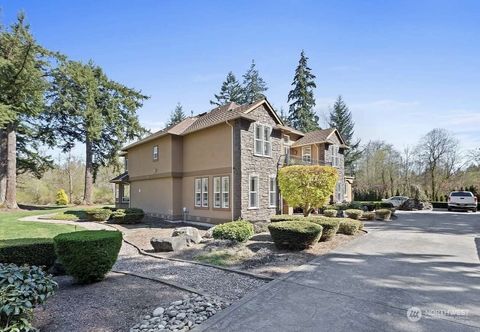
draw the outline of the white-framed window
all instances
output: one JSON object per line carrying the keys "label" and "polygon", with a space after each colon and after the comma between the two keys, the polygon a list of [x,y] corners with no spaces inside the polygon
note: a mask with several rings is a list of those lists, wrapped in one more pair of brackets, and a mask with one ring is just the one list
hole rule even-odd
{"label": "white-framed window", "polygon": [[229,180],[230,179],[228,176],[224,176],[223,178],[222,176],[222,208],[229,208],[229,191],[230,187]]}
{"label": "white-framed window", "polygon": [[158,160],[159,156],[159,152],[158,145],[154,145],[156,146],[153,146],[152,151],[152,157],[154,161],[157,160]]}
{"label": "white-framed window", "polygon": [[204,177],[206,178],[202,178],[202,207],[208,207],[208,177]]}
{"label": "white-framed window", "polygon": [[272,129],[270,126],[254,123],[254,154],[262,156],[271,156],[271,135]]}
{"label": "white-framed window", "polygon": [[124,185],[123,197],[122,198],[122,203],[126,203],[130,202],[130,185]]}
{"label": "white-framed window", "polygon": [[195,181],[195,207],[201,207],[202,195],[202,179],[200,178],[196,178]]}
{"label": "white-framed window", "polygon": [[214,208],[229,208],[229,178],[228,176],[225,176],[221,177],[213,177],[214,195]]}
{"label": "white-framed window", "polygon": [[127,171],[128,171],[128,159],[126,156],[124,159],[124,170]]}
{"label": "white-framed window", "polygon": [[275,175],[271,175],[269,178],[269,207],[276,207],[276,202],[277,204],[276,197],[276,177]]}
{"label": "white-framed window", "polygon": [[311,146],[306,146],[302,147],[302,159],[304,162],[311,163]]}
{"label": "white-framed window", "polygon": [[213,177],[214,197],[214,208],[221,208],[221,198],[222,200],[221,194],[222,188],[221,181],[221,177]]}
{"label": "white-framed window", "polygon": [[254,208],[258,208],[259,206],[259,198],[258,200],[259,194],[259,180],[258,175],[250,175],[249,180],[249,208],[253,209]]}
{"label": "white-framed window", "polygon": [[334,145],[332,145],[330,149],[331,149],[331,158],[332,166],[339,166],[339,147]]}

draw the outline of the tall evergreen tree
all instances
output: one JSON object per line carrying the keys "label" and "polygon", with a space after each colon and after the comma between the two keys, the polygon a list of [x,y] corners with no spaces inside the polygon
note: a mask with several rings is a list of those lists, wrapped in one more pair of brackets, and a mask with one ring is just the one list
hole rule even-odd
{"label": "tall evergreen tree", "polygon": [[329,126],[338,130],[345,141],[349,148],[345,153],[345,167],[353,171],[353,167],[355,162],[359,159],[361,153],[359,150],[360,140],[354,141],[354,124],[351,113],[348,107],[343,100],[342,96],[340,95],[335,102],[332,109],[330,110],[329,119]]}
{"label": "tall evergreen tree", "polygon": [[292,84],[295,87],[288,93],[288,102],[292,102],[289,107],[289,121],[295,129],[305,132],[313,131],[319,128],[318,122],[320,118],[314,113],[315,100],[313,90],[316,86],[314,81],[315,77],[311,72],[311,68],[309,68],[307,63],[308,59],[305,55],[304,51],[302,50],[298,66],[297,66]]}
{"label": "tall evergreen tree", "polygon": [[184,113],[182,105],[179,103],[178,102],[173,112],[171,113],[169,121],[167,124],[167,127],[174,125],[182,121],[186,118],[186,114]]}
{"label": "tall evergreen tree", "polygon": [[240,104],[242,103],[243,94],[243,90],[240,84],[233,73],[232,71],[227,74],[226,80],[222,84],[219,94],[214,95],[215,100],[210,100],[210,104],[219,106],[224,105],[230,102],[234,102]]}
{"label": "tall evergreen tree", "polygon": [[145,133],[145,129],[141,127],[136,113],[147,97],[140,92],[113,81],[106,76],[102,69],[90,62],[86,64],[72,61],[64,61],[53,73],[53,79],[48,108],[43,117],[44,130],[48,133],[53,133],[52,142],[57,139],[64,152],[70,151],[77,142],[85,144],[85,182],[83,204],[92,204],[93,198],[93,184],[99,167],[108,165],[117,161],[117,152],[126,141],[138,138]]}
{"label": "tall evergreen tree", "polygon": [[257,67],[253,59],[251,65],[251,66],[243,76],[243,94],[242,103],[246,104],[250,104],[256,101],[265,97],[264,93],[268,88],[264,80],[260,76],[258,70],[254,67]]}
{"label": "tall evergreen tree", "polygon": [[19,13],[17,21],[7,28],[0,25],[0,192],[0,199],[4,199],[0,204],[4,204],[9,208],[16,208],[17,162],[17,138],[20,131],[27,135],[32,128],[32,124],[44,108],[44,95],[48,87],[46,76],[49,52],[36,43],[25,20],[23,13]]}

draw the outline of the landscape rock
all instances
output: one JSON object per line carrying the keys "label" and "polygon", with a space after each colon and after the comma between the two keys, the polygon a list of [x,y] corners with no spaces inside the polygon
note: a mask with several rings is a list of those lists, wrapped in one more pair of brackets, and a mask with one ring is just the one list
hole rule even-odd
{"label": "landscape rock", "polygon": [[142,321],[134,325],[129,331],[133,332],[168,331],[189,331],[218,312],[231,304],[217,298],[204,297],[200,295],[191,295],[183,298],[182,300],[171,302],[166,311],[163,307],[156,308],[151,316],[148,315],[143,317]]}
{"label": "landscape rock", "polygon": [[205,239],[209,239],[213,238],[213,230],[215,226],[210,228],[204,233],[203,238]]}
{"label": "landscape rock", "polygon": [[179,227],[174,229],[172,233],[172,237],[183,236],[187,237],[187,242],[192,242],[196,244],[200,243],[202,239],[202,238],[198,229],[194,227],[186,226],[188,227]]}
{"label": "landscape rock", "polygon": [[433,207],[431,203],[426,201],[421,201],[417,199],[413,198],[411,198],[407,200],[397,209],[402,210],[408,211],[419,210],[431,210],[434,208]]}
{"label": "landscape rock", "polygon": [[187,245],[187,238],[184,236],[178,236],[174,237],[152,238],[150,242],[154,250],[154,252],[164,252],[177,251],[181,249],[184,249]]}

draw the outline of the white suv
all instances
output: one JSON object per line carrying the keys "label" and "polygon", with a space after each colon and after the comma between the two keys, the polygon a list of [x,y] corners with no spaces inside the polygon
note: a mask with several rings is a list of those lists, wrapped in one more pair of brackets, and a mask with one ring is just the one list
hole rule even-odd
{"label": "white suv", "polygon": [[452,211],[452,209],[456,209],[471,210],[476,213],[477,209],[477,198],[472,192],[466,191],[455,191],[450,193],[448,200],[448,211]]}

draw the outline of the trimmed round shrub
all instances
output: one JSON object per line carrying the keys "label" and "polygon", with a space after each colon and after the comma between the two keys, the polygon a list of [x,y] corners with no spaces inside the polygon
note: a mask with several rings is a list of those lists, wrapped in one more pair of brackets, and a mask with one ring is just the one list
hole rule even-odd
{"label": "trimmed round shrub", "polygon": [[339,226],[339,219],[337,218],[319,217],[310,217],[309,220],[310,221],[317,224],[322,226],[322,233],[321,237],[318,241],[328,241],[332,239],[334,237],[338,230]]}
{"label": "trimmed round shrub", "polygon": [[339,226],[338,233],[348,235],[353,235],[358,231],[363,228],[363,224],[361,222],[354,220],[346,218],[341,218],[340,221]]}
{"label": "trimmed round shrub", "polygon": [[254,229],[253,224],[248,221],[233,221],[227,223],[221,224],[214,227],[212,235],[214,239],[230,240],[237,242],[244,242],[251,238],[254,234]]}
{"label": "trimmed round shrub", "polygon": [[368,220],[375,220],[375,213],[373,212],[364,212],[362,216],[363,219]]}
{"label": "trimmed round shrub", "polygon": [[379,220],[385,221],[389,221],[391,217],[392,213],[391,210],[387,209],[380,209],[375,211],[376,218]]}
{"label": "trimmed round shrub", "polygon": [[308,221],[284,221],[270,224],[268,228],[275,246],[279,249],[302,250],[309,247],[318,242],[321,237],[323,228],[319,225]]}
{"label": "trimmed round shrub", "polygon": [[136,208],[128,208],[124,210],[125,215],[123,219],[123,222],[127,224],[132,224],[141,223],[145,215],[144,211],[142,209]]}
{"label": "trimmed round shrub", "polygon": [[103,230],[93,231],[90,230],[59,234],[54,238],[55,250],[58,257],[68,274],[72,276],[80,283],[90,283],[102,280],[107,273],[109,272],[116,261],[122,242],[122,233],[117,231],[109,231]]}
{"label": "trimmed round shrub", "polygon": [[38,266],[44,266],[48,269],[54,264],[56,257],[54,246],[53,239],[49,238],[25,238],[21,239],[4,240],[0,241],[0,262],[5,263],[12,263],[20,266],[24,264]]}
{"label": "trimmed round shrub", "polygon": [[125,214],[124,210],[119,209],[119,210],[112,212],[111,217],[110,215],[110,220],[114,223],[122,224],[124,222],[124,218],[126,214]]}
{"label": "trimmed round shrub", "polygon": [[109,219],[112,212],[110,209],[98,208],[99,209],[95,208],[93,209],[89,209],[85,210],[85,214],[87,215],[87,219],[90,221],[105,221]]}
{"label": "trimmed round shrub", "polygon": [[359,209],[347,209],[346,211],[345,209],[345,214],[348,218],[356,220],[360,219],[363,213],[363,211]]}
{"label": "trimmed round shrub", "polygon": [[270,221],[273,222],[290,221],[301,220],[305,217],[302,215],[291,215],[284,214],[280,215],[274,215],[270,217]]}
{"label": "trimmed round shrub", "polygon": [[333,210],[327,209],[328,210],[324,210],[323,214],[327,217],[336,217],[338,212],[337,210]]}

